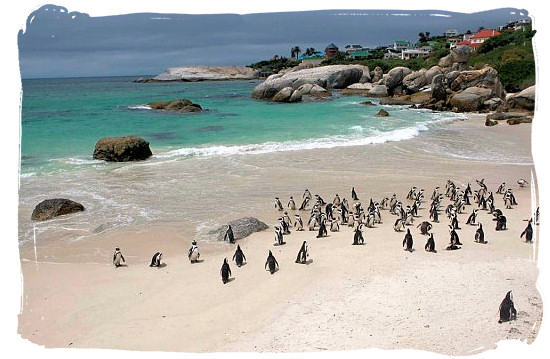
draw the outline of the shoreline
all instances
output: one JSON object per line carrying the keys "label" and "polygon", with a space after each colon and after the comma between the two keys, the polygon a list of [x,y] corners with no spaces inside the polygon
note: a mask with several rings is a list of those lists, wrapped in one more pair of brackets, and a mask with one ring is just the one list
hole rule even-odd
{"label": "shoreline", "polygon": [[[534,170],[532,162],[521,165],[469,161],[417,150],[432,140],[431,133],[410,140],[377,145],[320,150],[246,156],[233,164],[257,174],[250,180],[244,172],[234,179],[222,176],[221,180],[238,194],[221,192],[220,206],[229,206],[242,194],[240,206],[218,218],[220,222],[243,217],[247,208],[271,228],[237,241],[247,256],[247,264],[238,269],[231,260],[235,246],[226,242],[199,241],[202,263],[190,264],[185,255],[196,228],[187,228],[176,222],[164,222],[104,232],[86,241],[49,241],[44,246],[20,248],[24,290],[18,333],[24,338],[47,347],[68,347],[197,352],[280,352],[370,349],[417,349],[450,355],[465,355],[476,349],[491,350],[500,339],[522,338],[530,343],[536,338],[542,315],[542,301],[536,287],[539,238],[531,245],[521,242],[519,234],[531,212],[529,188],[518,189],[514,178],[530,177]],[[364,230],[365,246],[351,246],[352,228],[344,227],[325,238],[315,238],[316,231],[294,232],[285,237],[286,246],[274,247],[273,227],[281,213],[273,209],[273,197],[279,195],[285,204],[289,194],[298,199],[305,188],[331,202],[335,192],[349,199],[348,192],[354,184],[363,203],[396,193],[402,199],[413,184],[425,189],[427,199],[436,185],[443,187],[448,178],[463,186],[483,177],[492,191],[504,180],[514,189],[519,205],[513,209],[505,211],[509,221],[509,231],[495,233],[491,216],[482,210],[480,214],[489,242],[486,246],[472,242],[475,227],[464,225],[466,213],[460,215],[462,250],[444,251],[448,242],[447,219],[440,212],[440,222],[433,227],[437,253],[423,252],[425,237],[419,234],[416,225],[427,218],[427,200],[422,206],[417,221],[410,227],[415,240],[415,253],[402,251],[403,232],[395,232],[392,227],[394,216],[383,210],[381,224]],[[498,325],[496,314],[500,301],[510,286],[514,286],[516,304],[521,316],[517,321]],[[503,141],[513,140],[516,145],[530,138],[531,124],[511,128],[507,125],[488,128]],[[459,133],[483,131],[484,123],[476,119],[451,123]],[[294,264],[294,260],[302,240],[307,240],[312,249],[309,265]],[[272,275],[262,269],[268,250],[273,250],[281,269]],[[129,266],[115,269],[110,262],[114,246],[120,246]],[[221,282],[219,270],[224,257],[229,260],[234,279],[224,286]],[[166,267],[149,269],[150,256],[158,250],[164,252]],[[427,338],[440,338],[436,343]]]}

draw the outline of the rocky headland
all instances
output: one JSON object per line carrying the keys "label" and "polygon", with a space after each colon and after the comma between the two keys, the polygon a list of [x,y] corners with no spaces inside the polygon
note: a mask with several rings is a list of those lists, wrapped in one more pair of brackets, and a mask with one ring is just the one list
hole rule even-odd
{"label": "rocky headland", "polygon": [[157,101],[146,104],[153,110],[162,110],[172,112],[186,113],[197,112],[202,112],[203,110],[201,106],[187,99],[176,99],[178,100]]}
{"label": "rocky headland", "polygon": [[152,78],[140,78],[134,81],[137,82],[146,83],[149,82],[184,82],[207,81],[245,80],[258,79],[259,77],[259,71],[247,66],[185,66],[179,67],[169,68],[162,73]]}

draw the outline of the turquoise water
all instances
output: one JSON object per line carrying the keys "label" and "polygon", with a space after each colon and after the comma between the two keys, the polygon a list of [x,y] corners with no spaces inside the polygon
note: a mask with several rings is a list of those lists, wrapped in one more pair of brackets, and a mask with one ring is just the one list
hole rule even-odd
{"label": "turquoise water", "polygon": [[[42,79],[23,80],[21,160],[21,172],[24,177],[59,171],[75,170],[99,164],[91,158],[95,144],[100,138],[110,136],[136,135],[148,140],[156,158],[169,158],[256,153],[323,148],[365,144],[408,139],[429,128],[430,124],[457,118],[456,114],[443,114],[420,110],[413,111],[403,106],[386,107],[391,116],[383,119],[376,116],[381,106],[367,106],[359,104],[366,99],[361,96],[335,96],[328,100],[306,101],[294,104],[280,104],[252,99],[250,95],[258,81],[235,81],[157,84],[133,82],[133,77]],[[206,111],[192,114],[179,114],[152,111],[145,106],[149,101],[186,98],[201,105]]]}

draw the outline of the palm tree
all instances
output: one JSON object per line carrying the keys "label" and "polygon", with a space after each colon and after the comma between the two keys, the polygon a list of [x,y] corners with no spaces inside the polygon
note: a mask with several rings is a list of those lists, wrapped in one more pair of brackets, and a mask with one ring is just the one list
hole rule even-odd
{"label": "palm tree", "polygon": [[317,52],[313,47],[309,47],[309,49],[308,47],[304,53],[304,55],[309,56],[313,55]]}
{"label": "palm tree", "polygon": [[298,59],[299,52],[300,54],[301,52],[301,48],[300,50],[299,46],[294,46],[296,47],[291,48],[291,57],[294,58]]}

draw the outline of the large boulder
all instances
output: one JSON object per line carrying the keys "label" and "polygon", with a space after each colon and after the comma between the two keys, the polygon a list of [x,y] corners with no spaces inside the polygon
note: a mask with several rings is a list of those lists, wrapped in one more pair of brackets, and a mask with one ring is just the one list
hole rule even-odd
{"label": "large boulder", "polygon": [[372,97],[382,97],[389,96],[387,87],[384,85],[374,85],[372,89],[368,91],[368,92],[367,96]]}
{"label": "large boulder", "polygon": [[[253,233],[263,231],[269,228],[267,224],[255,218],[251,217],[247,217],[235,220],[229,222],[228,225],[231,225],[235,240],[244,238],[248,236]],[[224,241],[224,236],[226,232],[228,227],[227,225],[224,225],[207,233],[207,237],[220,241]]]}
{"label": "large boulder", "polygon": [[388,91],[390,95],[396,94],[400,92],[400,88],[403,84],[403,79],[408,75],[412,73],[412,70],[406,67],[398,66],[399,67],[392,68],[383,78],[380,82],[387,87]]}
{"label": "large boulder", "polygon": [[506,101],[511,108],[533,111],[535,106],[535,85],[525,89],[518,93],[510,95],[506,98]]}
{"label": "large boulder", "polygon": [[259,72],[249,67],[243,66],[184,66],[171,68],[151,79],[143,80],[139,80],[136,82],[148,82],[191,81],[200,81],[233,80],[238,80],[257,79],[259,76]]}
{"label": "large boulder", "polygon": [[403,85],[408,93],[414,93],[419,91],[420,89],[428,84],[426,75],[427,69],[420,69],[419,71],[415,71],[407,75],[403,79]]}
{"label": "large boulder", "polygon": [[383,78],[383,71],[381,67],[377,66],[370,74],[371,80],[373,83],[377,83],[379,81]]}
{"label": "large boulder", "polygon": [[302,96],[323,97],[329,97],[332,95],[329,91],[322,87],[318,85],[310,84],[304,84],[297,88],[295,92],[299,93]]}
{"label": "large boulder", "polygon": [[450,101],[451,106],[460,112],[464,112],[477,111],[483,107],[483,103],[489,99],[493,97],[491,89],[476,87],[470,87],[461,92],[458,93],[453,96]]}
{"label": "large boulder", "polygon": [[356,83],[349,86],[341,91],[342,94],[350,95],[355,94],[368,94],[368,92],[372,89],[374,85],[371,83],[366,82],[368,83]]}
{"label": "large boulder", "polygon": [[461,45],[451,49],[450,53],[451,57],[452,63],[467,63],[472,53],[472,49],[469,46],[465,45]]}
{"label": "large boulder", "polygon": [[332,88],[337,89],[342,89],[352,84],[360,81],[363,76],[363,70],[364,66],[352,65],[332,65],[319,67],[293,70],[292,69],[282,74],[273,75],[269,77],[262,83],[256,86],[252,93],[252,97],[258,99],[270,99],[281,90],[286,87],[290,87],[295,90],[305,84],[313,84],[328,89]]}
{"label": "large boulder", "polygon": [[42,221],[47,220],[53,218],[57,216],[64,215],[81,211],[85,209],[83,205],[77,202],[68,199],[60,198],[56,198],[54,199],[47,199],[39,203],[32,212],[31,219],[37,221]]}
{"label": "large boulder", "polygon": [[176,99],[178,100],[158,101],[152,102],[147,104],[151,109],[156,110],[161,110],[174,112],[185,113],[196,112],[200,112],[203,110],[201,106],[187,99]]}
{"label": "large boulder", "polygon": [[434,77],[439,74],[443,74],[443,69],[439,66],[433,66],[425,72],[426,82],[427,84],[431,84]]}
{"label": "large boulder", "polygon": [[93,158],[99,160],[103,160],[111,162],[120,162],[144,160],[150,157],[152,153],[148,142],[139,137],[133,136],[125,136],[121,137],[109,137],[100,139],[96,144],[94,149]]}
{"label": "large boulder", "polygon": [[447,95],[446,91],[445,78],[443,74],[438,74],[433,77],[431,85],[431,97],[437,101],[441,100],[445,100]]}
{"label": "large boulder", "polygon": [[505,94],[503,87],[498,77],[498,72],[493,68],[489,66],[486,66],[481,69],[477,70],[462,71],[452,82],[450,85],[450,89],[455,92],[462,91],[468,88],[475,87],[485,88],[491,90],[492,95],[500,98],[504,98]]}

